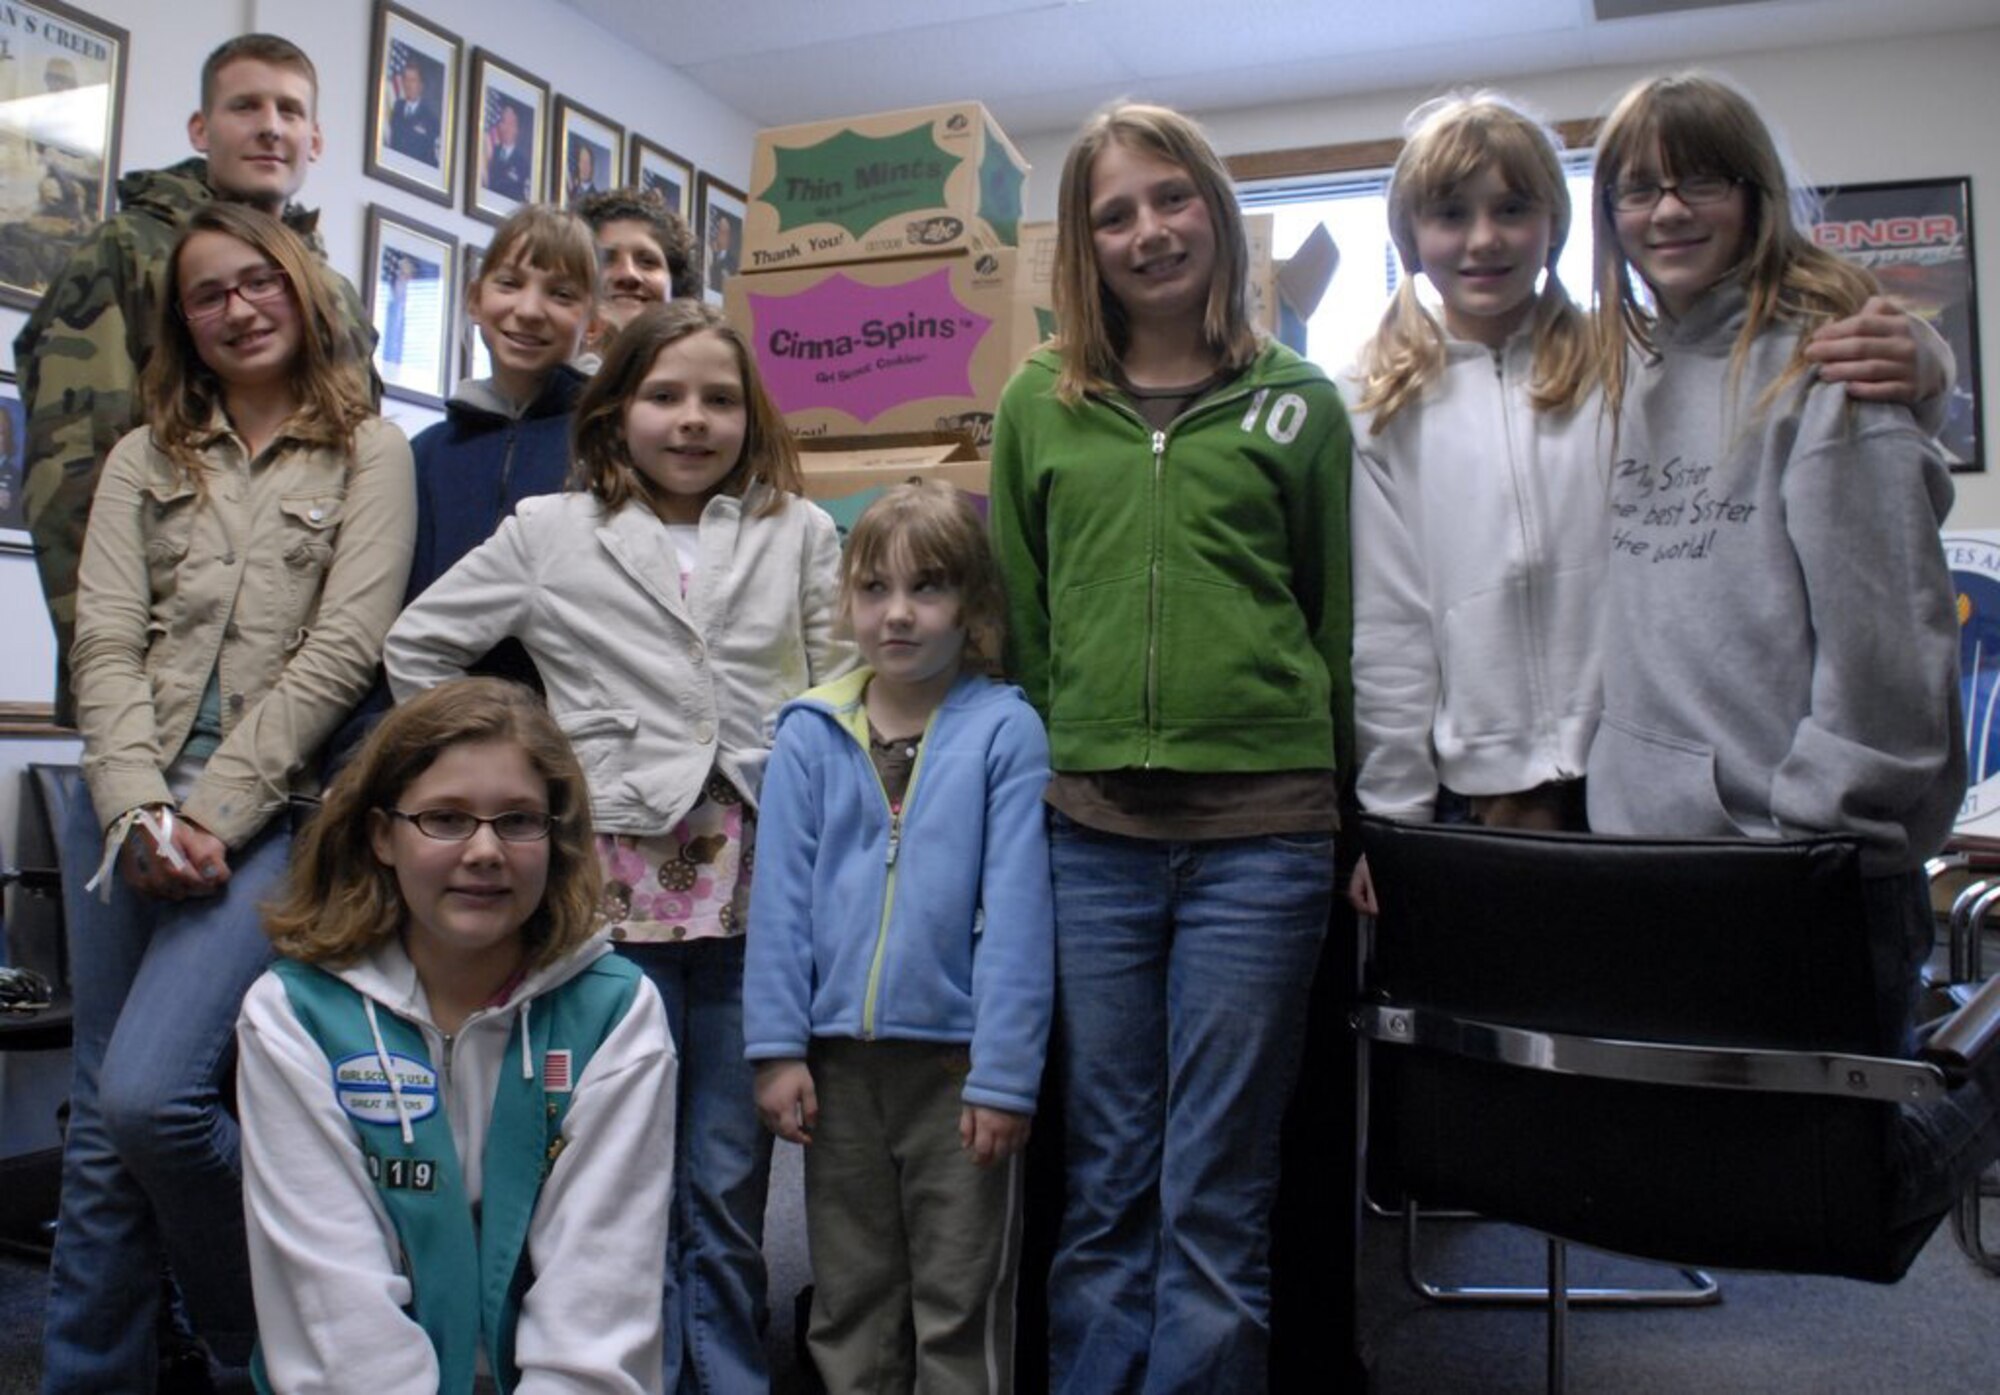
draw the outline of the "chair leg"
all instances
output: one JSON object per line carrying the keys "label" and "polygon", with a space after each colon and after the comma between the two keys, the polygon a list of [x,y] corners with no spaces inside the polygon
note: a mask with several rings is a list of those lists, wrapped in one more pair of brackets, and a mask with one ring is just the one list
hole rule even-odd
{"label": "chair leg", "polygon": [[1963,1253],[1989,1275],[2000,1276],[2000,1254],[1988,1248],[1983,1237],[1983,1201],[1990,1196],[2000,1196],[2000,1188],[1992,1180],[1992,1168],[1973,1181],[1960,1197],[1952,1212],[1952,1226],[1955,1240]]}
{"label": "chair leg", "polygon": [[[1550,1300],[1549,1290],[1544,1286],[1518,1285],[1451,1284],[1427,1278],[1421,1271],[1418,1252],[1419,1221],[1423,1216],[1483,1219],[1474,1213],[1420,1211],[1414,1200],[1406,1199],[1404,1210],[1404,1271],[1407,1284],[1425,1300],[1447,1306],[1539,1306]],[[1597,1308],[1703,1307],[1721,1302],[1719,1283],[1704,1270],[1672,1265],[1685,1283],[1686,1287],[1636,1288],[1617,1286],[1567,1289],[1566,1305]]]}
{"label": "chair leg", "polygon": [[1568,1292],[1566,1272],[1567,1247],[1563,1241],[1551,1237],[1547,1240],[1548,1356],[1548,1395],[1563,1395],[1566,1390],[1566,1363],[1568,1332]]}

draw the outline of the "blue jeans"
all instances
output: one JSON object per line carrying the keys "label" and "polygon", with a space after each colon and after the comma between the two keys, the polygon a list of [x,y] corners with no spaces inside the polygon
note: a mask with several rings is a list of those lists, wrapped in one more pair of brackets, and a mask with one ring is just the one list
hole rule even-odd
{"label": "blue jeans", "polygon": [[259,910],[287,869],[290,831],[282,818],[230,858],[231,879],[220,897],[167,903],[139,895],[113,869],[108,903],[82,886],[101,854],[102,834],[88,798],[77,798],[63,834],[64,902],[74,995],[74,1070],[44,1342],[44,1392],[146,1392],[154,1387],[162,1260],[169,1264],[196,1332],[228,1363],[245,1364],[255,1330],[241,1192],[238,1128],[225,1105],[225,1085],[234,1069],[234,1027],[243,996],[272,958]]}
{"label": "blue jeans", "polygon": [[674,1199],[669,1232],[663,1305],[665,1390],[735,1395],[769,1389],[769,1371],[762,1338],[768,1315],[767,1276],[762,1247],[772,1143],[755,1110],[754,1067],[744,1059],[742,1014],[743,938],[736,937],[669,944],[630,944],[619,946],[653,981],[664,1002],[680,1066],[674,1149]]}
{"label": "blue jeans", "polygon": [[1332,836],[1279,836],[1180,843],[1096,833],[1052,810],[1050,832],[1057,935],[1057,997],[1066,1116],[1067,1198],[1060,1242],[1049,1280],[1051,1389],[1061,1395],[1108,1395],[1112,1392],[1264,1392],[1268,1380],[1270,1218],[1278,1181],[1280,1128],[1299,1070],[1311,986],[1335,888]]}

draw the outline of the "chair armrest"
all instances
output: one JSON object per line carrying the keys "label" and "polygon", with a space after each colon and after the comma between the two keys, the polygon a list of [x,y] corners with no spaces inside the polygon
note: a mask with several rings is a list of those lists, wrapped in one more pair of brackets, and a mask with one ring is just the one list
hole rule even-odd
{"label": "chair armrest", "polygon": [[1938,1066],[1954,1084],[1964,1079],[1993,1051],[2000,1046],[2000,975],[1988,980],[1964,1007],[1953,1013],[1932,1035],[1919,1054],[1921,1058]]}

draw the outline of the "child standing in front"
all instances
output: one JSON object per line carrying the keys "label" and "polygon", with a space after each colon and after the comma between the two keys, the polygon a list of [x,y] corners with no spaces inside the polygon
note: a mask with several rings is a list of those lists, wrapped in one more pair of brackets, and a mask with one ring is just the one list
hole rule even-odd
{"label": "child standing in front", "polygon": [[809,1343],[830,1390],[1011,1390],[1014,1300],[1021,1227],[1019,1160],[1037,1098],[1053,1001],[1053,929],[1042,801],[1049,770],[1043,726],[1020,692],[983,676],[998,655],[1004,603],[997,565],[972,507],[948,485],[914,482],[892,488],[861,515],[848,541],[841,598],[867,666],[786,705],[765,785],[745,997],[746,1054],[757,1063],[757,1106],[772,1132],[805,1146],[807,1212],[815,1281]]}
{"label": "child standing in front", "polygon": [[665,1305],[667,1385],[689,1392],[752,1392],[769,1383],[761,1336],[766,1288],[761,1242],[771,1142],[758,1121],[742,1029],[743,931],[767,717],[785,700],[852,667],[853,646],[837,635],[839,539],[830,516],[802,498],[795,450],[741,339],[710,306],[683,300],[643,311],[615,340],[577,405],[574,492],[530,500],[409,607],[391,631],[385,661],[399,699],[461,673],[502,637],[519,639],[545,682],[549,707],[578,750],[589,784],[612,937],[659,986],[682,1061]]}
{"label": "child standing in front", "polygon": [[1122,102],[1094,116],[1069,151],[1060,180],[1054,285],[1060,342],[1030,358],[1004,391],[993,439],[993,528],[1009,592],[1009,668],[1047,723],[1055,774],[1049,792],[1068,1199],[1049,1288],[1051,1381],[1057,1391],[1264,1389],[1268,1378],[1271,1225],[1281,1125],[1304,1052],[1308,1006],[1334,890],[1338,768],[1351,753],[1348,422],[1333,383],[1318,369],[1254,331],[1246,305],[1248,241],[1226,169],[1192,121],[1164,108]]}
{"label": "child standing in front", "polygon": [[[1600,303],[1599,354],[1606,409],[1616,426],[1602,719],[1589,756],[1590,827],[1604,833],[1765,838],[1823,833],[1859,837],[1867,902],[1878,945],[1894,947],[1903,983],[1881,1006],[1885,1031],[1906,1020],[1934,928],[1921,865],[1949,833],[1964,787],[1955,595],[1937,536],[1954,494],[1940,452],[1903,408],[1856,402],[1810,375],[1802,344],[1817,324],[1852,313],[1875,289],[1867,274],[1813,245],[1793,213],[1786,169],[1769,130],[1746,97],[1712,77],[1693,73],[1643,82],[1622,100],[1602,131],[1594,189]],[[1656,313],[1642,306],[1632,273],[1646,282]]]}
{"label": "child standing in front", "polygon": [[661,1389],[659,1283],[669,1216],[660,1176],[672,1140],[675,1060],[658,996],[635,967],[611,954],[597,920],[599,878],[582,771],[555,722],[527,688],[494,678],[469,678],[434,688],[389,713],[336,781],[302,839],[293,874],[265,925],[285,958],[249,991],[239,1026],[245,1191],[264,1390],[450,1391],[579,1388],[636,1395]]}

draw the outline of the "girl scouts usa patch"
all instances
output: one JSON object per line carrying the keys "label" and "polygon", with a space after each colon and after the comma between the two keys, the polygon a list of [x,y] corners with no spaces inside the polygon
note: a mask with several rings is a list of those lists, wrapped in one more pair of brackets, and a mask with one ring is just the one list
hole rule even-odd
{"label": "girl scouts usa patch", "polygon": [[[379,1058],[373,1051],[351,1055],[333,1064],[335,1095],[342,1109],[358,1123],[379,1126],[394,1126],[397,1122],[395,1094]],[[401,1095],[403,1115],[413,1122],[430,1117],[438,1109],[438,1077],[427,1063],[394,1052],[387,1057]]]}

